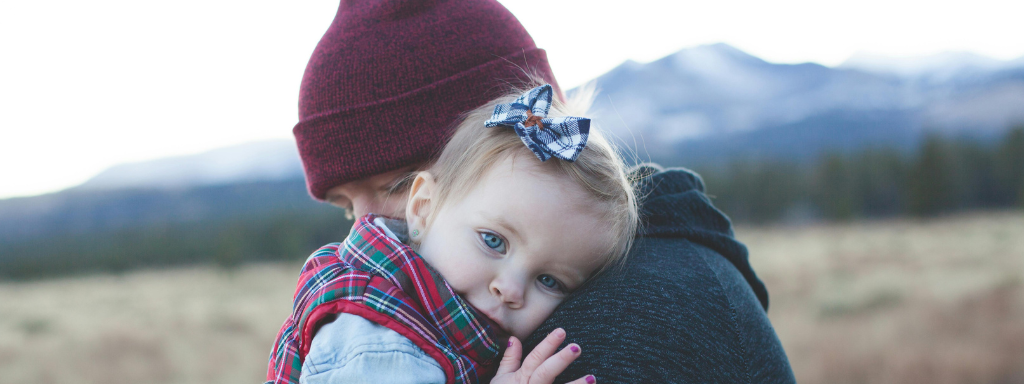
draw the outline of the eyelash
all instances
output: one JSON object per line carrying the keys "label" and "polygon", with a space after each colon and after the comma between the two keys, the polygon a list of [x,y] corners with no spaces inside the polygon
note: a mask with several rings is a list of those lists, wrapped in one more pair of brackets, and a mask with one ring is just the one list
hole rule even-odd
{"label": "eyelash", "polygon": [[[556,291],[560,294],[567,294],[569,291],[567,287],[555,277],[547,274],[543,274],[545,275],[538,276],[537,281],[542,285],[543,289],[547,289]],[[555,285],[554,287],[550,287],[540,282],[542,277],[546,277],[545,276],[549,277],[554,281]]]}

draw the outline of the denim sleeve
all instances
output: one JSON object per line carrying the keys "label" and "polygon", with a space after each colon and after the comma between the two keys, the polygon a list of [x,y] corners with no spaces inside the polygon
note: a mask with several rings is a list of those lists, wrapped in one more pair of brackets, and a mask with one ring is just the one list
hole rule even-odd
{"label": "denim sleeve", "polygon": [[309,351],[301,370],[300,383],[305,384],[336,383],[445,383],[444,371],[437,362],[407,338],[392,330],[356,315],[342,313],[337,319],[321,327],[314,337]]}

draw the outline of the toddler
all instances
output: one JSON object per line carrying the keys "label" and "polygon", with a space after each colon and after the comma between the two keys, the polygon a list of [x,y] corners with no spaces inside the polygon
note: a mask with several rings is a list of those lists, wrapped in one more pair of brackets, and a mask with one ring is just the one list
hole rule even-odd
{"label": "toddler", "polygon": [[[327,245],[311,255],[301,271],[292,314],[283,325],[270,358],[268,381],[280,383],[362,382],[473,383],[494,375],[492,382],[549,382],[582,352],[577,344],[555,352],[566,336],[560,329],[551,333],[521,364],[521,340],[537,329],[563,299],[604,268],[622,259],[630,246],[638,221],[636,199],[620,157],[599,133],[590,131],[590,119],[567,116],[585,110],[586,103],[565,104],[553,99],[552,86],[544,84],[524,93],[517,92],[497,99],[467,114],[434,164],[411,176],[405,220],[369,214],[358,219],[344,242]],[[595,383],[595,377],[589,375],[573,383]]]}

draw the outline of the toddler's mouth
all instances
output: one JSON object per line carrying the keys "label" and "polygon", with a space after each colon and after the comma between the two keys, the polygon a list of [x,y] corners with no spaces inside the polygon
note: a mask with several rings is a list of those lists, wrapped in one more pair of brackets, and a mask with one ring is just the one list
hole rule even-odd
{"label": "toddler's mouth", "polygon": [[504,326],[489,313],[480,309],[476,309],[477,312],[484,321],[493,331],[502,342],[508,339],[511,334]]}

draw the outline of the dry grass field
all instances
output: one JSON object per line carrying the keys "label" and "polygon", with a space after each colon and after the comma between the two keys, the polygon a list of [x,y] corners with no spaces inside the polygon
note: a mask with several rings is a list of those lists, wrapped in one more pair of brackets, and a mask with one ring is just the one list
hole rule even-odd
{"label": "dry grass field", "polygon": [[222,271],[212,268],[128,273],[121,276],[100,276],[36,282],[0,284],[0,383],[256,383],[262,380],[271,343],[284,318],[290,311],[291,296],[299,265],[278,265],[246,266],[236,271]]}
{"label": "dry grass field", "polygon": [[[768,285],[772,301],[770,315],[801,383],[1024,383],[1024,212],[964,216],[926,221],[890,221],[807,227],[738,228],[738,235],[750,247],[755,268]],[[270,344],[288,308],[298,264],[251,265],[232,271],[204,268],[136,272],[117,276],[97,276],[17,283],[0,283],[0,383],[252,383],[261,381]]]}
{"label": "dry grass field", "polygon": [[769,314],[800,383],[1024,383],[1024,212],[955,217],[928,221],[886,221],[804,228],[739,228],[738,235],[751,249],[755,269],[770,289],[771,301]]}

